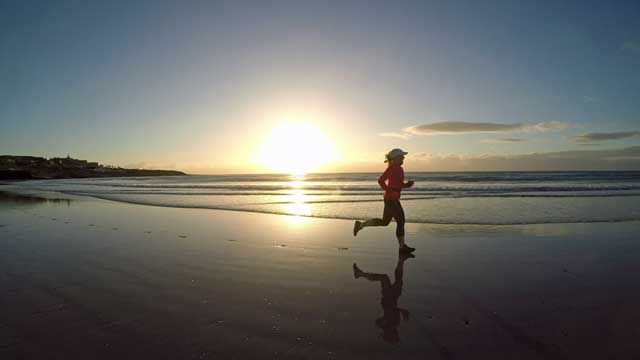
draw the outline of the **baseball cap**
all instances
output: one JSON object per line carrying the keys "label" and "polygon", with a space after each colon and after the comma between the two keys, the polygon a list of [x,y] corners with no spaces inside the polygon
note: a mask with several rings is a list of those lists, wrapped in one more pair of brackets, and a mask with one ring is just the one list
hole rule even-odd
{"label": "baseball cap", "polygon": [[407,155],[409,153],[404,151],[403,150],[398,148],[394,148],[385,155],[386,160],[384,161],[387,162],[399,156]]}

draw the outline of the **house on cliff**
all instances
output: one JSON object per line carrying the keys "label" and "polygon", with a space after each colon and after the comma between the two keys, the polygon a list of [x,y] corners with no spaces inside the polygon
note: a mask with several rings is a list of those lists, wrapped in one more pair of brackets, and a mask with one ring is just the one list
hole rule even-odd
{"label": "house on cliff", "polygon": [[65,158],[53,158],[49,161],[59,166],[67,168],[83,168],[94,169],[99,167],[99,164],[96,162],[89,162],[86,160],[81,160],[72,158],[69,155]]}

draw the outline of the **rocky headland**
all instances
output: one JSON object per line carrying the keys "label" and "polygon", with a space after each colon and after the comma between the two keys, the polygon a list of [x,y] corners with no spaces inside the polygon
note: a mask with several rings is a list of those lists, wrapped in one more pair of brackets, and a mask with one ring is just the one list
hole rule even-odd
{"label": "rocky headland", "polygon": [[84,160],[75,159],[68,156],[65,158],[48,158],[29,156],[2,155],[0,158],[0,180],[54,179],[69,178],[91,178],[114,177],[157,176],[171,176],[186,175],[185,173],[173,170],[129,169],[101,164]]}

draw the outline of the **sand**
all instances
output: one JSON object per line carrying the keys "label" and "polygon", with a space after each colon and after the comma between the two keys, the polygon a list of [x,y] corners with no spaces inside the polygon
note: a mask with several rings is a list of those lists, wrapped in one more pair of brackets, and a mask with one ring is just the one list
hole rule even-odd
{"label": "sand", "polygon": [[254,358],[305,359],[501,359],[632,358],[640,356],[640,313],[637,281],[640,268],[640,244],[637,240],[640,222],[503,226],[458,226],[407,224],[407,242],[418,248],[415,258],[405,260],[397,307],[409,311],[406,321],[388,296],[383,301],[380,282],[354,277],[353,262],[367,273],[386,274],[393,284],[398,260],[393,228],[367,228],[354,239],[350,221],[193,209],[166,208],[125,204],[81,197],[65,197],[64,201],[0,197],[0,359],[144,359],[250,359]]}

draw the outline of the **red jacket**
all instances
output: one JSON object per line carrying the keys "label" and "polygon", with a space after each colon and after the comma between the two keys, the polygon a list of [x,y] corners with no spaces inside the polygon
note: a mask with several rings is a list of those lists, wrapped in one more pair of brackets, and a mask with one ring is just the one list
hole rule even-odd
{"label": "red jacket", "polygon": [[[378,182],[381,188],[385,190],[384,196],[384,200],[396,200],[400,198],[402,188],[404,187],[404,172],[402,166],[394,164],[390,164],[384,173],[379,177]],[[385,183],[386,179],[389,182]]]}

